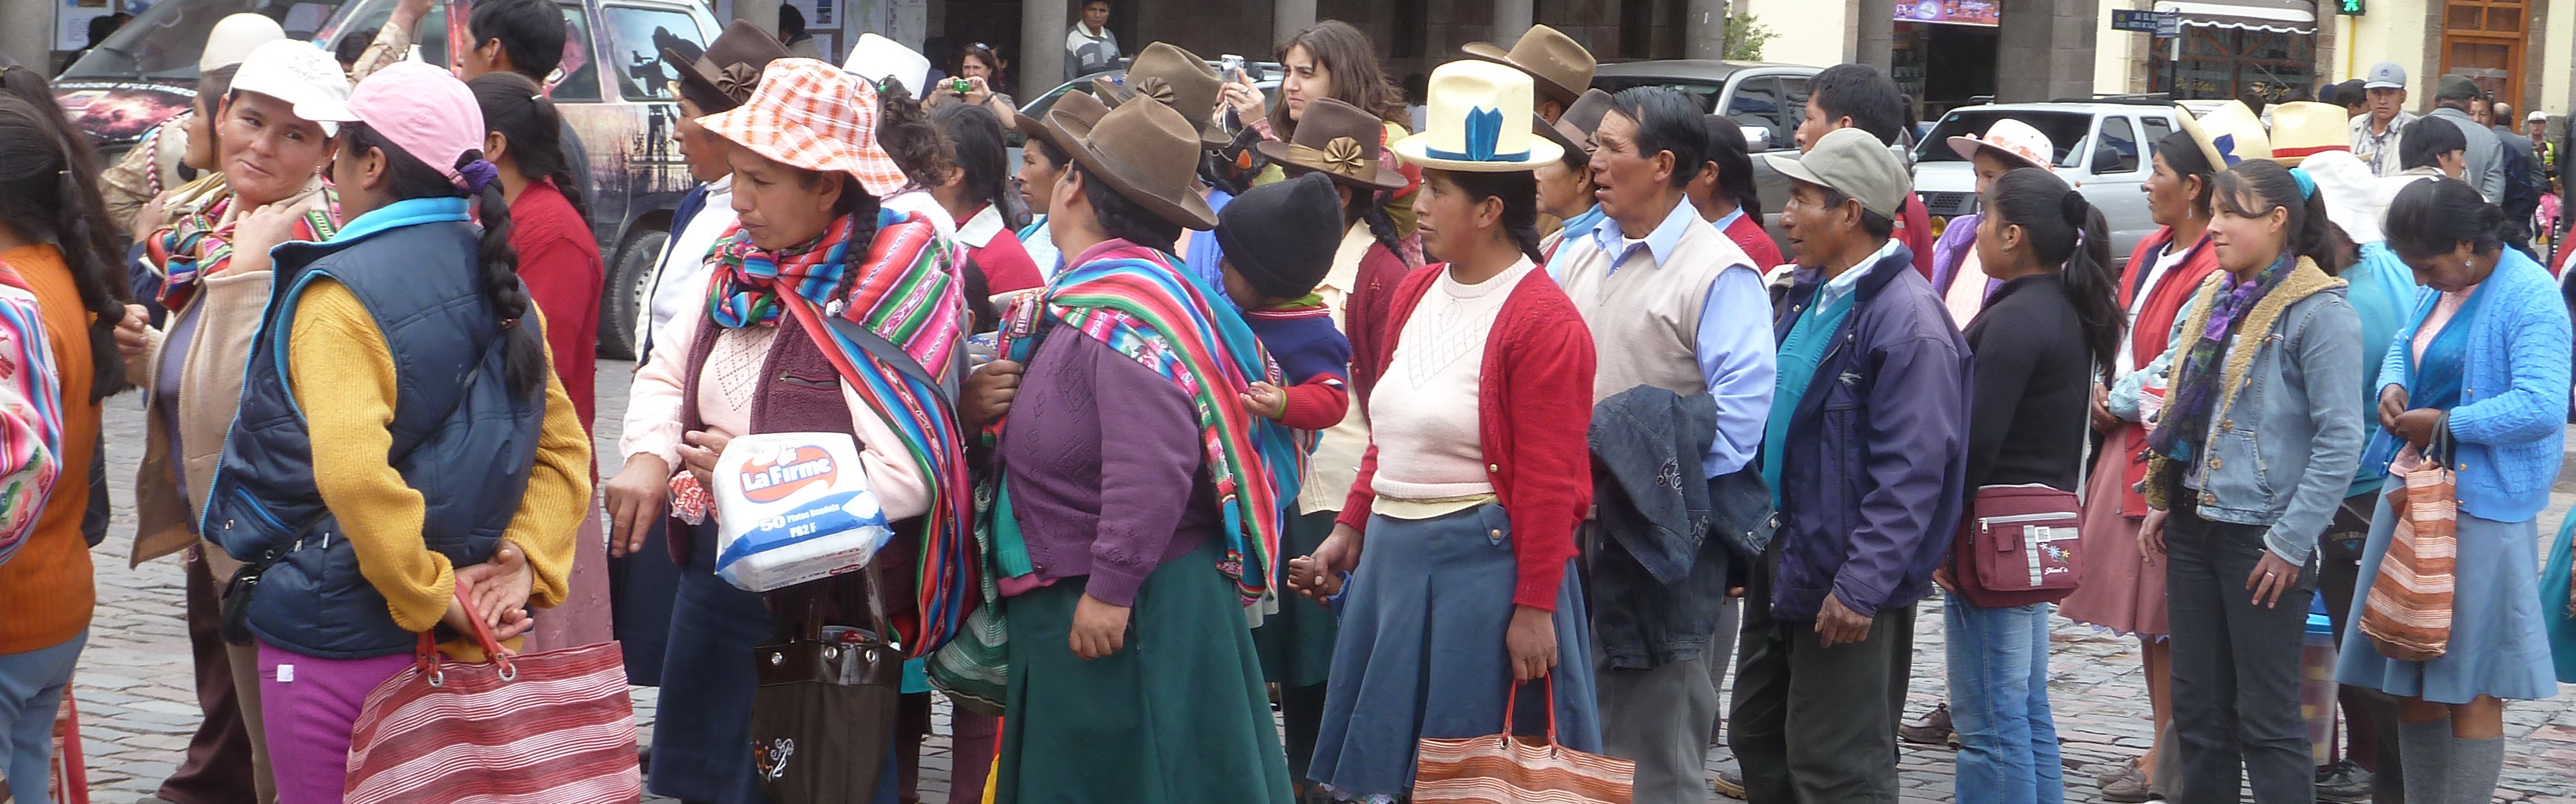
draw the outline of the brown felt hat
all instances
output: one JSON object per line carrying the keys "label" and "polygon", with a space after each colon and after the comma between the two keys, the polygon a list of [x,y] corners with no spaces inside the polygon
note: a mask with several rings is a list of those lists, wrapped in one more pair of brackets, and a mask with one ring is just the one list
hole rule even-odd
{"label": "brown felt hat", "polygon": [[1047,124],[1059,142],[1069,145],[1068,154],[1091,176],[1107,183],[1113,190],[1164,219],[1190,229],[1206,230],[1215,226],[1216,214],[1194,187],[1201,150],[1196,130],[1172,107],[1141,95],[1130,98],[1093,123],[1059,108],[1048,113]]}
{"label": "brown felt hat", "polygon": [[[737,107],[748,99],[769,63],[792,55],[775,37],[749,21],[735,20],[698,55],[689,55],[674,47],[663,47],[662,58],[673,67],[681,82],[728,99]],[[709,115],[727,109],[701,109]]]}
{"label": "brown felt hat", "polygon": [[1564,147],[1570,153],[1580,152],[1588,155],[1597,148],[1596,131],[1601,120],[1613,106],[1613,95],[1597,88],[1587,90],[1569,106],[1559,120],[1553,123],[1535,117],[1534,131]]}
{"label": "brown felt hat", "polygon": [[1231,139],[1215,127],[1214,119],[1224,79],[1200,57],[1186,50],[1164,42],[1156,42],[1149,45],[1135,57],[1124,74],[1122,82],[1110,82],[1106,76],[1094,79],[1094,91],[1107,105],[1115,107],[1138,95],[1150,97],[1175,109],[1197,129],[1204,148],[1212,149],[1229,143]]}
{"label": "brown felt hat", "polygon": [[[1095,125],[1109,110],[1108,106],[1090,94],[1078,90],[1066,92],[1050,107],[1050,111],[1063,111],[1084,122]],[[1077,144],[1062,140],[1041,120],[1022,113],[1015,113],[1014,128],[1029,138],[1048,142],[1062,152],[1071,153]]]}
{"label": "brown felt hat", "polygon": [[1570,37],[1546,25],[1534,25],[1507,51],[1491,42],[1473,42],[1462,47],[1462,51],[1472,57],[1513,66],[1532,76],[1540,93],[1547,98],[1570,105],[1588,88],[1597,65],[1595,57]]}
{"label": "brown felt hat", "polygon": [[1339,100],[1325,99],[1310,103],[1290,142],[1260,141],[1255,148],[1273,162],[1316,170],[1336,181],[1363,190],[1395,190],[1408,183],[1403,176],[1380,163],[1385,124],[1377,117]]}

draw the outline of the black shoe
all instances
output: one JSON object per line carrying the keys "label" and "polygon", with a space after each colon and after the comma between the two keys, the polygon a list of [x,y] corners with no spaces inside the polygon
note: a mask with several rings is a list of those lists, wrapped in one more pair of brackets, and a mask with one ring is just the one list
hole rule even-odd
{"label": "black shoe", "polygon": [[1946,702],[1938,705],[1918,723],[1900,725],[1897,730],[1899,738],[1906,742],[1931,745],[1945,744],[1956,747],[1956,735]]}
{"label": "black shoe", "polygon": [[2349,761],[2344,761],[2320,770],[2316,780],[2316,794],[2320,801],[2360,804],[2371,800],[2373,778],[2370,772]]}

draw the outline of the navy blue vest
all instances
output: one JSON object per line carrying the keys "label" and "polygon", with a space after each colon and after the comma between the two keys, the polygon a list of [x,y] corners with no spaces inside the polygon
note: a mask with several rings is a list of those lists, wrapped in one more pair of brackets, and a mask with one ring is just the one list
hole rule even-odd
{"label": "navy blue vest", "polygon": [[273,294],[250,350],[239,408],[228,433],[199,530],[240,560],[266,566],[249,592],[247,625],[260,639],[303,655],[345,659],[393,655],[413,649],[418,636],[394,624],[386,600],[363,576],[338,518],[369,513],[328,510],[315,487],[310,435],[289,383],[287,352],[297,296],[316,278],[327,277],[344,285],[364,304],[389,345],[398,373],[391,464],[425,500],[423,544],[459,567],[483,562],[496,549],[524,494],[542,421],[543,398],[512,398],[504,378],[500,328],[482,291],[477,260],[480,229],[464,220],[462,198],[403,201],[362,217],[328,243],[290,243],[276,249]]}

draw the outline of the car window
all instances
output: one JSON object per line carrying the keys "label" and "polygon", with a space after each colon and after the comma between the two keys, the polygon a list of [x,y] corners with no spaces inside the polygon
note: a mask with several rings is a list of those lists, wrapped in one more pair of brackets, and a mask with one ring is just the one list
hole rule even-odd
{"label": "car window", "polygon": [[[1728,101],[1724,115],[1744,129],[1762,129],[1767,132],[1769,146],[1775,149],[1788,147],[1793,141],[1796,118],[1802,115],[1803,108],[1794,108],[1782,92],[1782,80],[1775,77],[1763,76],[1743,80],[1737,83],[1734,93]],[[1803,98],[1795,105],[1803,107]]]}
{"label": "car window", "polygon": [[279,20],[290,38],[310,39],[343,4],[337,0],[202,0],[195,2],[164,0],[150,6],[68,68],[59,79],[194,78],[208,33],[217,21],[234,13],[255,12]]}
{"label": "car window", "polygon": [[[2103,119],[2098,147],[2094,149],[2093,172],[2104,174],[2135,172],[2141,164],[2141,151],[2128,117],[2108,116]],[[2106,160],[2105,153],[2117,155]]]}
{"label": "car window", "polygon": [[[417,27],[414,43],[419,49],[422,60],[432,64],[447,64],[447,32],[445,3],[433,3]],[[394,10],[396,3],[378,3],[339,27],[342,38],[362,33],[370,43]]]}
{"label": "car window", "polygon": [[1806,109],[1810,96],[1808,75],[1785,75],[1780,77],[1783,116],[1775,132],[1773,143],[1790,143],[1795,130],[1803,124]]}
{"label": "car window", "polygon": [[1717,102],[1725,87],[1718,84],[1663,77],[1629,76],[1606,76],[1595,79],[1592,86],[1613,94],[1632,88],[1644,86],[1669,88],[1690,96],[1695,104],[1704,111],[1715,111]]}
{"label": "car window", "polygon": [[548,78],[553,88],[548,97],[555,102],[599,101],[603,98],[592,46],[592,25],[587,11],[579,5],[562,5],[568,31],[562,59],[556,73]]}
{"label": "car window", "polygon": [[628,101],[672,100],[669,83],[677,78],[667,67],[660,56],[664,48],[675,42],[685,42],[703,50],[705,43],[694,18],[684,11],[607,5],[603,10],[603,21],[609,29],[610,62],[617,71],[619,94]]}
{"label": "car window", "polygon": [[2023,109],[2002,111],[1984,108],[1969,108],[1954,111],[1947,115],[1916,148],[1915,160],[1921,162],[1968,161],[1946,144],[1949,137],[1982,134],[1997,121],[2008,118],[2029,124],[2046,135],[2053,145],[2053,165],[2060,167],[2075,167],[2081,164],[2074,149],[2088,137],[2094,115],[2086,112]]}
{"label": "car window", "polygon": [[2149,116],[2141,120],[2144,131],[2143,143],[2145,156],[2151,161],[2157,145],[2174,130],[2171,122],[2165,118]]}

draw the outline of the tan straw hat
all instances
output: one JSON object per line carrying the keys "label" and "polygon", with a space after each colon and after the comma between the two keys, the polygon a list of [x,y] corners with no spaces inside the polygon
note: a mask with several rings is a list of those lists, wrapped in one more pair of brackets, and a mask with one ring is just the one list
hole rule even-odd
{"label": "tan straw hat", "polygon": [[1426,131],[1396,142],[1393,147],[1404,160],[1427,168],[1474,172],[1504,172],[1526,170],[1561,159],[1564,148],[1533,133],[1533,79],[1522,71],[1494,62],[1463,60],[1440,65],[1428,78]]}

